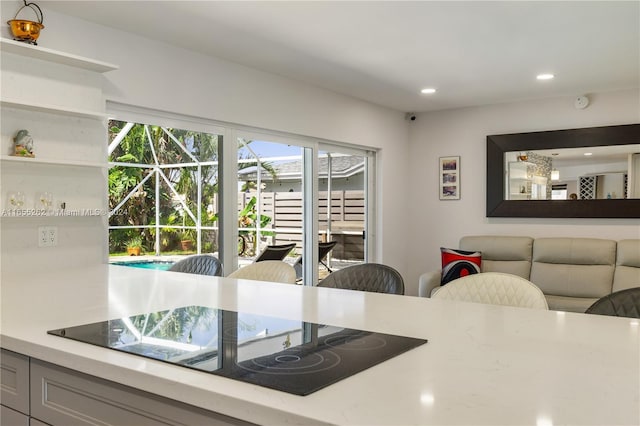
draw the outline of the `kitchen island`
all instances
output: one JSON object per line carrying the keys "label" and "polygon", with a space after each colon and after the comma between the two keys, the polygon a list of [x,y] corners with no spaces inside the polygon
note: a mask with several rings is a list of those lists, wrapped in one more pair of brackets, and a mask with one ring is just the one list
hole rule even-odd
{"label": "kitchen island", "polygon": [[[617,424],[640,424],[640,325],[639,320],[444,301],[421,298],[240,280],[104,265],[67,271],[35,272],[17,277],[3,277],[0,347],[26,357],[146,392],[246,422],[262,424],[426,425],[461,424]],[[424,339],[429,342],[305,396],[300,396],[47,334],[49,330],[194,305]]]}

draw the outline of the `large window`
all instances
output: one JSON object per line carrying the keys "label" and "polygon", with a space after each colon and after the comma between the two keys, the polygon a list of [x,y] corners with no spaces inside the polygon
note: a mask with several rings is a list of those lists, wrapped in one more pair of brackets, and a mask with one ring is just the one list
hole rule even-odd
{"label": "large window", "polygon": [[[374,152],[283,134],[259,133],[238,127],[224,127],[189,118],[182,120],[163,115],[153,118],[133,109],[118,114],[109,123],[109,250],[115,261],[131,255],[130,249],[141,246],[141,254],[172,257],[200,253],[213,253],[223,262],[226,275],[251,262],[268,246],[295,243],[295,247],[284,260],[295,267],[301,284],[313,285],[332,271],[354,263],[367,261],[367,253],[372,252],[368,229],[373,229],[372,175]],[[328,252],[323,243],[334,242]]]}
{"label": "large window", "polygon": [[112,120],[109,124],[110,137],[109,152],[109,203],[110,255],[128,254],[133,247],[140,246],[143,252],[157,254],[185,254],[218,251],[218,147],[223,138],[219,135],[161,126]]}

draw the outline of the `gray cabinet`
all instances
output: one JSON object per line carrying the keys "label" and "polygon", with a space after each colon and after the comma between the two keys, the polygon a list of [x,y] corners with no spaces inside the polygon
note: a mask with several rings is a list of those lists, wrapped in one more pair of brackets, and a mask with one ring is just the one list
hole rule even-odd
{"label": "gray cabinet", "polygon": [[154,395],[98,378],[37,360],[31,359],[31,415],[53,425],[133,425],[138,426],[157,425],[247,425],[248,423],[216,413]]}
{"label": "gray cabinet", "polygon": [[22,413],[14,410],[3,405],[0,405],[0,425],[5,426],[30,426],[29,420],[29,416]]}
{"label": "gray cabinet", "polygon": [[[1,372],[0,379],[1,387],[0,400],[2,405],[25,415],[29,415],[29,358],[23,355],[3,349],[0,351],[0,368]],[[8,411],[7,416],[12,415]],[[3,410],[3,416],[6,411]]]}
{"label": "gray cabinet", "polygon": [[1,426],[96,425],[140,426],[153,425],[249,425],[249,423],[220,414],[115,383],[2,349],[1,354],[1,401],[0,422]]}

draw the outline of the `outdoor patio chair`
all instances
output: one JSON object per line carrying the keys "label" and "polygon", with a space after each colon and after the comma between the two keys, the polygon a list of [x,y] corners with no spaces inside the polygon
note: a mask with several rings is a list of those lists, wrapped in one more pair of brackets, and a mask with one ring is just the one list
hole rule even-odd
{"label": "outdoor patio chair", "polygon": [[318,283],[318,287],[324,287],[355,290],[373,292],[404,295],[404,284],[403,279],[399,272],[393,268],[385,265],[373,263],[364,263],[349,266],[345,268],[335,271]]}
{"label": "outdoor patio chair", "polygon": [[275,260],[282,261],[295,247],[297,243],[289,243],[291,244],[277,245],[270,245],[266,246],[264,250],[257,256],[254,262],[258,262],[271,260]]}
{"label": "outdoor patio chair", "polygon": [[197,255],[189,256],[177,262],[169,268],[169,271],[178,272],[198,274],[202,275],[223,276],[223,265],[215,256],[207,254]]}
{"label": "outdoor patio chair", "polygon": [[[334,272],[329,267],[324,261],[324,260],[337,243],[337,241],[330,241],[328,242],[319,242],[318,247],[318,255],[319,263],[325,267],[329,273]],[[302,278],[302,256],[300,256],[293,265],[296,271],[297,276],[298,280]]]}
{"label": "outdoor patio chair", "polygon": [[633,318],[640,318],[640,287],[633,288],[622,290],[612,293],[599,299],[588,308],[585,313],[590,314],[606,315]]}
{"label": "outdoor patio chair", "polygon": [[268,260],[250,264],[239,269],[230,274],[227,278],[243,279],[274,282],[292,284],[296,284],[295,269],[290,265],[282,261],[272,260]]}

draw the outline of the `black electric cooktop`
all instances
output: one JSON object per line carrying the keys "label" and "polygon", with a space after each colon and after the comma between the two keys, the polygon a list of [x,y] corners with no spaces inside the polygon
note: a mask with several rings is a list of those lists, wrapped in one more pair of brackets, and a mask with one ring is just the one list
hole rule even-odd
{"label": "black electric cooktop", "polygon": [[165,362],[298,395],[306,395],[382,362],[427,342],[427,340],[303,322],[196,306],[180,308],[48,331],[50,334]]}

